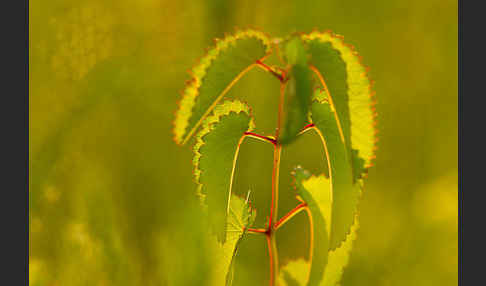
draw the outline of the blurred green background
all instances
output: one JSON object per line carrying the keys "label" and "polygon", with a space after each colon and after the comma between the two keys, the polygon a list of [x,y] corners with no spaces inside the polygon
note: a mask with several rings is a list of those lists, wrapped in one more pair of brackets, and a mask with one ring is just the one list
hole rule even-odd
{"label": "blurred green background", "polygon": [[[191,145],[179,147],[172,140],[172,120],[189,70],[214,39],[238,28],[256,27],[276,38],[292,32],[331,29],[357,48],[375,81],[378,117],[379,141],[375,166],[370,170],[360,208],[360,228],[350,262],[344,273],[342,285],[457,285],[457,195],[458,191],[457,146],[457,2],[448,0],[328,1],[207,1],[127,0],[30,1],[29,102],[29,202],[29,266],[30,285],[205,285],[211,253],[204,248],[205,223],[201,217],[192,176]],[[257,225],[263,225],[268,214],[271,186],[272,147],[249,140],[242,147],[236,173],[235,192],[244,195],[251,188],[253,203],[258,209]],[[252,106],[259,133],[271,133],[275,128],[278,81],[255,68],[233,88],[229,96],[242,98]],[[290,171],[297,163],[316,173],[323,171],[322,149],[317,138],[309,133],[282,153],[280,215],[296,205],[290,185]],[[268,259],[264,237],[251,235],[242,245],[236,265],[235,285],[268,285]],[[307,254],[308,232],[306,218],[302,213],[277,234],[281,264]]]}

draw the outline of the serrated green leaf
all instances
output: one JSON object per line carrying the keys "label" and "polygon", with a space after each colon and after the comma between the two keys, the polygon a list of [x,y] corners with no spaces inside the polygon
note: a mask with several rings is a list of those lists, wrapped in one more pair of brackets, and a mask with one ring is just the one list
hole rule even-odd
{"label": "serrated green leaf", "polygon": [[336,36],[329,32],[322,33],[316,32],[301,36],[308,45],[311,58],[310,63],[317,71],[324,89],[328,94],[329,101],[336,111],[337,120],[341,135],[345,141],[350,161],[359,161],[358,157],[364,160],[364,168],[352,171],[354,180],[360,179],[371,165],[371,161],[374,157],[375,141],[375,132],[374,128],[376,115],[372,108],[373,102],[371,88],[371,82],[367,76],[367,69],[360,63],[360,58],[352,46],[345,44],[340,36]]}
{"label": "serrated green leaf", "polygon": [[235,166],[241,141],[245,132],[252,130],[254,126],[253,120],[251,119],[249,107],[245,104],[236,100],[234,101],[228,101],[216,107],[212,115],[206,119],[201,130],[198,134],[194,148],[194,157],[195,175],[196,181],[199,185],[199,194],[203,197],[208,209],[208,215],[211,226],[217,236],[219,241],[224,243],[226,239],[226,223],[229,210],[233,176]]}
{"label": "serrated green leaf", "polygon": [[234,270],[234,263],[240,243],[244,238],[246,234],[246,229],[252,225],[256,216],[256,212],[250,208],[248,201],[241,198],[235,195],[232,195],[229,210],[229,216],[226,224],[227,240],[223,245],[215,240],[210,240],[210,249],[212,249],[212,260],[214,261],[212,269],[212,281],[211,285],[224,285],[228,286],[232,285]]}
{"label": "serrated green leaf", "polygon": [[218,102],[235,82],[255,65],[256,61],[266,56],[270,51],[270,44],[269,40],[263,33],[252,30],[244,30],[236,33],[217,42],[215,47],[209,50],[206,55],[200,61],[191,71],[192,78],[188,83],[184,91],[183,95],[174,123],[174,138],[177,143],[184,144],[192,135],[212,110]]}
{"label": "serrated green leaf", "polygon": [[340,247],[334,250],[329,252],[328,261],[325,273],[324,279],[321,284],[321,286],[333,286],[338,285],[342,277],[344,269],[348,263],[352,248],[357,236],[357,231],[359,227],[358,216],[356,216],[355,221],[351,229],[350,233]]}
{"label": "serrated green leaf", "polygon": [[328,181],[324,176],[316,177],[311,177],[310,173],[299,167],[294,170],[295,184],[298,194],[299,199],[307,204],[307,208],[310,222],[311,232],[311,249],[310,256],[311,266],[307,286],[319,285],[324,275],[324,271],[328,261],[329,237],[327,224],[326,221],[330,221],[330,213],[328,212],[331,207],[331,194]]}
{"label": "serrated green leaf", "polygon": [[[354,223],[350,233],[345,241],[340,247],[333,251],[329,251],[328,258],[328,262],[326,266],[323,279],[318,286],[338,286],[341,279],[344,269],[348,263],[353,243],[356,238],[357,232],[359,225],[357,218]],[[301,259],[290,262],[281,269],[280,280],[280,286],[302,286],[306,283],[309,271],[309,262]]]}
{"label": "serrated green leaf", "polygon": [[279,140],[281,144],[287,144],[294,140],[299,132],[300,132],[307,122],[307,116],[313,91],[312,73],[308,66],[308,56],[304,44],[300,38],[293,38],[286,44],[285,51],[286,58],[291,66],[288,76],[289,80],[286,85],[284,98],[286,103],[285,110],[285,124],[282,128],[282,131]]}
{"label": "serrated green leaf", "polygon": [[311,106],[311,118],[316,130],[320,137],[324,146],[328,164],[330,183],[332,190],[332,210],[330,240],[330,249],[336,249],[346,237],[353,222],[359,199],[361,186],[360,182],[353,183],[352,168],[351,164],[340,134],[334,113],[329,103],[325,101],[314,101]]}
{"label": "serrated green leaf", "polygon": [[[336,286],[341,278],[344,268],[348,262],[352,244],[356,237],[356,232],[358,228],[357,215],[349,234],[339,248],[332,250],[321,248],[319,254],[315,247],[311,250],[312,264],[302,259],[289,262],[281,271],[280,278],[280,285],[287,286],[302,285]],[[331,221],[332,197],[329,181],[324,175],[317,176],[313,176],[308,172],[297,166],[294,173],[295,184],[301,199],[309,205],[309,209],[313,218],[317,216],[321,215],[324,221]],[[318,263],[315,259],[318,255],[322,256],[325,255],[327,259],[327,264]],[[316,229],[317,225],[314,219],[311,224]],[[326,224],[325,228],[329,233],[329,226]],[[314,234],[314,241],[318,238]],[[323,275],[314,275],[321,272]]]}

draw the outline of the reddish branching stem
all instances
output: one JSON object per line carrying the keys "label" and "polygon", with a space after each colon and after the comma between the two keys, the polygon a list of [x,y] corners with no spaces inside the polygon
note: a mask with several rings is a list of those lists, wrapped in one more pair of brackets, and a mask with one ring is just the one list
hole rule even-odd
{"label": "reddish branching stem", "polygon": [[269,72],[276,77],[282,82],[285,81],[285,77],[284,74],[279,73],[278,71],[262,62],[261,60],[257,60],[256,63],[259,66],[265,70]]}
{"label": "reddish branching stem", "polygon": [[[249,233],[264,234],[268,245],[268,250],[270,262],[270,286],[276,286],[278,275],[278,257],[276,240],[275,235],[275,231],[286,222],[301,211],[307,208],[307,204],[303,203],[300,204],[284,216],[279,220],[277,220],[278,210],[278,195],[280,160],[282,147],[278,142],[280,133],[281,125],[283,117],[285,92],[286,86],[288,81],[287,70],[282,69],[269,66],[263,63],[263,59],[256,61],[255,65],[270,73],[280,80],[280,93],[278,110],[277,125],[275,137],[266,136],[251,132],[245,132],[244,136],[252,137],[272,144],[274,148],[274,153],[272,179],[272,195],[270,211],[270,216],[268,221],[268,225],[264,228],[248,228],[246,229]],[[302,129],[301,134],[309,129],[314,127],[314,124],[308,124]]]}
{"label": "reddish branching stem", "polygon": [[244,135],[261,139],[270,143],[274,145],[276,145],[276,140],[270,137],[266,136],[251,132],[244,132]]}
{"label": "reddish branching stem", "polygon": [[306,127],[305,125],[301,132],[303,132],[310,128],[314,127],[315,125],[313,123],[309,123],[311,124],[307,124]]}
{"label": "reddish branching stem", "polygon": [[307,207],[307,203],[302,203],[298,205],[293,209],[286,214],[275,223],[272,228],[269,226],[265,228],[246,228],[246,231],[253,233],[265,234],[265,235],[269,236],[273,228],[273,230],[277,230],[278,229],[293,217],[303,210]]}
{"label": "reddish branching stem", "polygon": [[260,233],[264,234],[267,233],[267,229],[259,228],[247,228],[248,233],[249,232],[256,233]]}
{"label": "reddish branching stem", "polygon": [[[281,150],[281,146],[275,143],[274,153],[274,157],[272,177],[272,196],[270,214],[269,223],[268,228],[270,233],[271,232],[276,221],[278,209],[278,196],[279,176],[280,160]],[[278,139],[278,131],[276,136]]]}
{"label": "reddish branching stem", "polygon": [[307,205],[306,203],[302,203],[300,204],[290,211],[280,219],[276,222],[274,228],[277,229],[294,216],[304,209]]}
{"label": "reddish branching stem", "polygon": [[269,252],[270,268],[270,281],[269,285],[272,286],[277,284],[275,284],[276,276],[276,272],[274,272],[278,269],[275,269],[278,264],[276,263],[275,262],[276,257],[273,255],[277,254],[273,252],[274,247],[274,239],[272,242],[272,237],[269,235],[266,236],[266,237],[268,252]]}

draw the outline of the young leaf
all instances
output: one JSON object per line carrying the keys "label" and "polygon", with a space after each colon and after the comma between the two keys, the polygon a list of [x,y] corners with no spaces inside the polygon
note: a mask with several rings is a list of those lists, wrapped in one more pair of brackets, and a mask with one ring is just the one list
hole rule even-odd
{"label": "young leaf", "polygon": [[300,65],[305,66],[308,64],[308,53],[304,43],[303,40],[298,37],[293,37],[286,43],[285,48],[285,58],[288,64],[292,66],[296,65]]}
{"label": "young leaf", "polygon": [[265,57],[271,50],[269,40],[263,33],[252,30],[245,30],[226,37],[222,40],[216,42],[216,46],[208,51],[206,55],[200,60],[199,64],[194,67],[191,72],[192,77],[185,88],[174,123],[174,138],[177,143],[184,144],[193,134],[219,101],[223,98],[226,93],[243,75],[255,66],[256,61]]}
{"label": "young leaf", "polygon": [[328,102],[315,100],[311,106],[311,118],[315,126],[314,129],[319,135],[322,141],[326,155],[328,164],[330,183],[332,190],[332,210],[330,240],[330,249],[336,249],[346,237],[353,222],[360,194],[360,190],[361,186],[360,182],[353,183],[352,168],[346,149],[341,137],[336,120],[335,113]]}
{"label": "young leaf", "polygon": [[373,102],[371,88],[372,83],[367,76],[367,69],[361,64],[361,60],[353,47],[344,43],[342,37],[334,35],[330,32],[321,33],[316,31],[309,34],[302,35],[302,39],[307,43],[311,57],[310,62],[325,91],[334,110],[340,133],[345,142],[350,161],[364,160],[364,167],[360,170],[353,170],[353,180],[360,179],[371,165],[371,161],[374,157],[375,141],[375,114],[372,108]]}
{"label": "young leaf", "polygon": [[226,225],[227,239],[224,245],[214,240],[210,240],[210,246],[213,254],[212,258],[214,261],[212,269],[213,276],[211,285],[224,285],[229,286],[232,284],[234,271],[234,263],[237,253],[239,245],[246,234],[246,229],[252,225],[255,219],[256,212],[250,208],[249,203],[236,195],[232,195],[231,200],[228,219]]}
{"label": "young leaf", "polygon": [[[339,285],[345,267],[348,263],[353,243],[356,238],[356,234],[359,227],[357,216],[355,222],[351,229],[351,232],[339,248],[333,251],[329,251],[328,258],[328,262],[324,272],[324,279],[317,285],[322,286],[335,286]],[[286,265],[281,269],[280,282],[280,286],[301,286],[306,285],[306,283],[309,271],[309,263],[303,259],[297,259],[299,260],[292,261]]]}
{"label": "young leaf", "polygon": [[216,234],[219,241],[224,243],[226,239],[226,223],[229,210],[233,176],[240,144],[244,137],[244,132],[252,130],[254,126],[253,120],[251,119],[249,107],[245,104],[237,100],[233,101],[228,101],[216,107],[213,114],[204,121],[203,127],[197,136],[194,148],[194,155],[195,177],[198,184],[199,194],[203,197],[208,208],[208,217],[212,228]]}
{"label": "young leaf", "polygon": [[286,85],[285,91],[286,113],[286,119],[279,140],[281,144],[287,144],[294,140],[307,122],[307,116],[310,102],[313,92],[312,73],[308,66],[308,56],[304,44],[300,38],[292,38],[287,44],[285,50],[286,57],[291,67],[288,75],[289,81]]}
{"label": "young leaf", "polygon": [[318,285],[323,278],[328,259],[329,240],[328,229],[326,221],[330,221],[330,213],[328,212],[331,207],[331,194],[328,181],[324,176],[316,177],[311,177],[311,174],[298,166],[293,173],[295,180],[295,186],[297,190],[299,200],[307,204],[307,211],[310,222],[311,233],[310,260],[311,262],[307,285],[309,286]]}

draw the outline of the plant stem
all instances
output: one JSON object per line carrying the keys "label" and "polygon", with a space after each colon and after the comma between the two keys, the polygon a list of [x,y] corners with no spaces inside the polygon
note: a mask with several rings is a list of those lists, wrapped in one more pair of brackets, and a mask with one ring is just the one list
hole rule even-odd
{"label": "plant stem", "polygon": [[[272,181],[272,201],[270,213],[270,219],[269,230],[273,230],[274,226],[277,221],[278,209],[279,177],[280,161],[282,145],[279,142],[279,138],[280,132],[283,113],[283,109],[285,90],[287,81],[285,80],[281,80],[280,91],[279,103],[278,110],[277,125],[275,137],[274,154],[273,166]],[[284,79],[286,76],[286,72],[283,72]],[[272,235],[273,231],[270,231],[270,235]]]}
{"label": "plant stem", "polygon": [[276,144],[276,140],[270,137],[266,136],[251,132],[244,132],[244,135],[253,138],[258,139],[263,141],[268,142],[274,145]]}
{"label": "plant stem", "polygon": [[264,70],[268,72],[269,72],[276,77],[281,81],[285,80],[284,79],[283,75],[278,72],[278,71],[271,67],[267,65],[260,60],[257,60],[256,62],[257,66],[258,66]]}
{"label": "plant stem", "polygon": [[306,203],[301,203],[276,222],[274,227],[275,229],[276,230],[283,225],[293,217],[303,210],[304,210],[307,205]]}
{"label": "plant stem", "polygon": [[270,215],[270,220],[269,229],[272,228],[273,230],[274,225],[277,221],[278,213],[278,208],[279,186],[279,173],[280,165],[281,149],[282,149],[281,145],[277,144],[276,143],[274,150],[273,172],[272,175],[272,197]]}
{"label": "plant stem", "polygon": [[277,282],[278,276],[278,255],[276,243],[275,232],[275,227],[278,215],[278,189],[280,160],[281,150],[281,145],[275,143],[274,154],[273,168],[272,179],[272,197],[270,213],[269,224],[266,233],[269,254],[270,262],[270,286],[275,286]]}
{"label": "plant stem", "polygon": [[279,270],[278,267],[278,255],[275,236],[274,232],[270,232],[266,237],[267,239],[267,243],[269,252],[270,262],[270,286],[276,286],[277,284]]}
{"label": "plant stem", "polygon": [[247,231],[251,233],[255,233],[266,234],[267,230],[262,228],[248,228]]}
{"label": "plant stem", "polygon": [[275,233],[278,214],[279,181],[280,160],[282,147],[279,142],[279,138],[283,113],[283,108],[286,84],[287,84],[286,72],[282,70],[282,76],[279,78],[281,82],[280,89],[277,123],[274,148],[273,170],[272,177],[272,197],[269,222],[268,229],[266,233],[270,262],[270,286],[276,286],[279,275],[278,253],[277,248]]}

